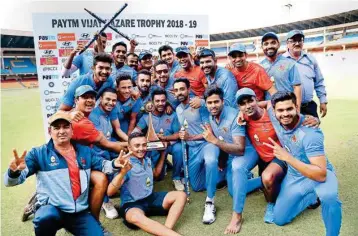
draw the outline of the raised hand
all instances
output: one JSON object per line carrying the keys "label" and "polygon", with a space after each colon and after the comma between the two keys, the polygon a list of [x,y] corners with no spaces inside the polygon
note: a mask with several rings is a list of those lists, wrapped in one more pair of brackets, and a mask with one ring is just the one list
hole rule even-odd
{"label": "raised hand", "polygon": [[16,149],[13,149],[14,160],[13,158],[11,161],[9,167],[10,170],[14,172],[19,171],[21,171],[25,169],[26,167],[25,158],[27,151],[25,150],[21,156],[22,157],[19,157],[17,152]]}
{"label": "raised hand", "polygon": [[127,154],[122,150],[119,154],[119,155],[114,161],[114,163],[115,167],[119,168],[123,168],[125,165],[128,160],[129,162],[129,158],[132,154],[132,152],[128,152]]}
{"label": "raised hand", "polygon": [[244,125],[246,125],[246,122],[244,118],[244,114],[240,111],[237,117],[237,124],[241,126]]}
{"label": "raised hand", "polygon": [[80,111],[74,111],[76,110],[72,111],[69,113],[70,117],[71,120],[77,122],[81,120],[83,117],[84,119],[84,113]]}
{"label": "raised hand", "polygon": [[196,109],[201,107],[201,99],[199,97],[195,97],[191,99],[190,98],[189,104],[192,108]]}
{"label": "raised hand", "polygon": [[84,49],[85,45],[81,43],[79,43],[75,49],[70,52],[72,53],[70,54],[75,55]]}
{"label": "raised hand", "polygon": [[291,156],[286,150],[286,149],[282,147],[271,138],[269,136],[269,141],[273,144],[269,144],[265,142],[263,142],[264,145],[273,149],[273,154],[279,159],[283,161],[287,161]]}
{"label": "raised hand", "polygon": [[202,125],[201,126],[203,130],[203,133],[202,134],[204,139],[209,142],[215,144],[218,140],[213,133],[212,129],[206,126]]}

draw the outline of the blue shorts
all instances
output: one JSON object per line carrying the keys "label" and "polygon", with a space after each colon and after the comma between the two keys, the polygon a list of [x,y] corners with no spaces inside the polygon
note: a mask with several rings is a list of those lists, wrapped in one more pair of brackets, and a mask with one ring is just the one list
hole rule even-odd
{"label": "blue shorts", "polygon": [[258,163],[259,172],[259,176],[261,176],[263,172],[267,167],[270,163],[275,163],[279,165],[281,167],[285,174],[287,173],[287,163],[283,161],[282,161],[275,157],[274,159],[269,162],[267,162],[263,161],[260,157]]}
{"label": "blue shorts", "polygon": [[138,208],[142,210],[145,214],[147,216],[163,216],[168,214],[168,210],[164,209],[163,207],[163,203],[164,199],[168,192],[153,192],[152,194],[145,198],[134,202],[128,202],[123,205],[120,209],[120,215],[123,219],[123,223],[129,228],[134,229],[138,229],[138,227],[128,222],[125,217],[127,212],[132,208]]}

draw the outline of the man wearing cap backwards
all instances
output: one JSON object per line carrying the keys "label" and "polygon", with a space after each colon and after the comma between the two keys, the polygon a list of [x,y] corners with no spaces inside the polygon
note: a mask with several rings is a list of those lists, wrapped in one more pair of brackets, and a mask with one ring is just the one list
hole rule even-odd
{"label": "man wearing cap backwards", "polygon": [[[153,180],[152,163],[151,159],[147,154],[147,141],[144,134],[135,132],[129,136],[129,149],[131,153],[126,159],[121,171],[111,182],[108,188],[108,195],[115,195],[120,188],[121,206],[120,213],[126,226],[131,229],[135,229],[139,228],[153,235],[172,236],[181,235],[172,230],[183,211],[186,203],[186,195],[183,191],[153,192]],[[149,218],[149,216],[154,216],[157,215],[167,215],[164,225]]]}
{"label": "man wearing cap backwards", "polygon": [[209,86],[214,85],[220,88],[224,91],[224,101],[226,106],[236,107],[235,100],[235,95],[238,89],[238,86],[234,76],[230,71],[224,68],[217,66],[216,62],[215,54],[212,50],[204,48],[198,54],[198,58],[200,61],[200,69],[204,72]]}
{"label": "man wearing cap backwards", "polygon": [[226,176],[228,184],[228,190],[233,199],[233,211],[231,220],[224,232],[226,234],[234,234],[240,231],[242,224],[242,215],[247,193],[261,186],[261,178],[254,178],[249,180],[250,172],[256,165],[259,157],[256,151],[251,144],[250,140],[246,136],[246,132],[245,127],[238,125],[235,118],[238,116],[238,111],[232,107],[224,105],[224,90],[215,86],[211,86],[206,90],[205,95],[206,106],[210,114],[209,121],[211,126],[202,126],[203,130],[203,136],[207,142],[209,142],[220,148],[220,150],[228,154],[227,169]]}
{"label": "man wearing cap backwards", "polygon": [[230,62],[234,67],[230,70],[234,75],[238,84],[238,87],[243,88],[248,88],[252,89],[255,93],[259,101],[264,100],[265,94],[265,90],[272,95],[277,91],[275,87],[263,67],[255,63],[247,61],[247,56],[246,49],[245,45],[237,43],[230,46],[230,50],[228,55]]}
{"label": "man wearing cap backwards", "polygon": [[317,104],[313,100],[314,92],[315,90],[320,102],[320,111],[321,117],[325,116],[327,112],[327,103],[328,103],[326,95],[327,95],[324,83],[324,79],[316,59],[310,54],[303,52],[304,39],[304,35],[302,31],[298,30],[293,30],[288,33],[286,38],[287,42],[287,52],[282,55],[296,62],[296,66],[300,72],[302,85],[302,97],[301,114],[308,114],[313,116],[318,117],[317,108]]}
{"label": "man wearing cap backwards", "polygon": [[[173,185],[176,190],[184,191],[184,186],[181,182],[181,170],[183,166],[183,155],[180,142],[176,142],[179,140],[179,133],[180,127],[177,116],[175,112],[169,115],[165,113],[165,109],[167,101],[166,91],[162,89],[156,89],[151,94],[151,99],[153,104],[152,113],[152,123],[155,131],[158,137],[166,146],[166,150],[162,151],[152,151],[151,156],[153,164],[154,174],[154,178],[157,180],[162,180],[165,174],[165,170],[163,166],[165,158],[168,154],[172,154],[173,164],[173,171],[172,175]],[[144,114],[138,123],[133,132],[145,132],[148,128],[149,116],[148,114]]]}
{"label": "man wearing cap backwards", "polygon": [[127,74],[131,76],[133,82],[135,83],[135,82],[137,78],[137,72],[132,68],[125,64],[126,58],[127,49],[127,45],[122,41],[115,43],[112,47],[112,55],[114,62],[112,65],[112,71],[111,75],[116,79],[119,75],[123,74]]}
{"label": "man wearing cap backwards", "polygon": [[201,126],[209,123],[209,112],[205,106],[195,109],[189,106],[189,99],[190,83],[188,79],[184,78],[180,78],[174,81],[173,89],[176,97],[181,102],[176,109],[177,116],[182,127],[186,119],[189,127],[184,131],[179,131],[179,137],[187,142],[188,148],[188,158],[189,177],[191,185],[194,191],[207,191],[207,196],[205,202],[205,208],[202,220],[203,224],[212,224],[216,219],[216,209],[214,204],[214,200],[216,191],[216,186],[219,177],[218,160],[220,149],[213,144],[206,142],[202,135],[203,129]]}
{"label": "man wearing cap backwards", "polygon": [[180,69],[180,65],[178,61],[176,60],[175,59],[174,52],[172,47],[168,45],[162,45],[158,50],[159,55],[161,60],[163,60],[167,62],[170,69],[170,73],[169,75],[171,78],[174,77],[175,73]]}
{"label": "man wearing cap backwards", "polygon": [[194,97],[190,101],[190,105],[194,108],[198,108],[201,106],[201,102],[200,98],[204,98],[203,97],[207,83],[205,76],[205,74],[201,71],[200,67],[192,64],[192,58],[189,49],[186,47],[180,47],[176,49],[176,57],[178,58],[181,68],[175,73],[174,78],[187,78],[190,82],[190,87],[191,93]]}
{"label": "man wearing cap backwards", "polygon": [[271,102],[271,106],[268,111],[271,121],[282,146],[282,147],[272,139],[265,145],[273,150],[274,155],[279,159],[286,162],[288,166],[287,174],[282,183],[280,192],[276,201],[274,212],[274,223],[281,226],[290,222],[308,206],[316,201],[317,196],[320,199],[322,207],[322,215],[326,230],[326,235],[333,236],[339,235],[341,225],[342,213],[341,204],[338,194],[338,182],[333,167],[327,158],[324,149],[324,138],[321,129],[307,127],[302,125],[304,118],[297,110],[297,101],[294,93],[278,92],[272,96]]}
{"label": "man wearing cap backwards", "polygon": [[108,174],[115,172],[123,165],[123,152],[114,161],[108,161],[99,156],[90,148],[71,140],[74,131],[71,124],[71,120],[67,113],[59,112],[53,115],[49,120],[50,127],[48,131],[51,137],[49,142],[39,147],[32,148],[30,152],[26,154],[26,151],[19,157],[14,148],[14,159],[11,160],[9,168],[4,175],[4,182],[7,187],[21,184],[31,175],[36,174],[37,182],[37,210],[33,222],[36,235],[56,235],[57,231],[63,228],[75,235],[103,235],[100,223],[88,211],[88,207],[89,203],[88,198],[91,170],[96,170]]}
{"label": "man wearing cap backwards", "polygon": [[[278,36],[274,32],[269,32],[264,34],[262,38],[261,43],[262,48],[265,55],[265,59],[261,61],[260,65],[261,64],[273,82],[278,92],[279,91],[294,92],[297,98],[298,104],[298,110],[300,110],[300,106],[302,98],[301,81],[300,77],[301,77],[300,73],[296,64],[282,55],[278,54],[278,49],[280,48],[280,44]],[[266,100],[270,98],[270,97],[267,93]]]}
{"label": "man wearing cap backwards", "polygon": [[104,51],[106,47],[107,40],[107,36],[105,32],[103,32],[98,38],[95,43],[94,50],[87,50],[81,54],[76,56],[77,53],[84,49],[85,45],[81,44],[78,44],[76,48],[72,50],[69,56],[63,66],[62,72],[62,76],[67,77],[68,77],[72,74],[79,69],[80,75],[82,75],[86,74],[91,71],[91,68],[94,63],[94,59],[97,54],[100,53],[104,53]]}

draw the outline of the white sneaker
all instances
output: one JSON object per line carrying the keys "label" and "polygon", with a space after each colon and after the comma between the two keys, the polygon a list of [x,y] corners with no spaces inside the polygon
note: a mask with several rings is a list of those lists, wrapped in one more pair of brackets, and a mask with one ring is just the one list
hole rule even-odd
{"label": "white sneaker", "polygon": [[114,206],[112,202],[107,202],[109,203],[104,203],[102,204],[102,208],[104,211],[106,217],[110,219],[114,219],[118,217],[118,213]]}
{"label": "white sneaker", "polygon": [[212,224],[216,219],[216,215],[215,217],[216,211],[216,209],[214,204],[210,202],[206,202],[205,204],[205,208],[203,218],[203,220],[202,220],[204,224]]}
{"label": "white sneaker", "polygon": [[184,189],[185,189],[183,184],[182,184],[181,180],[173,180],[173,184],[174,188],[178,191],[184,191]]}

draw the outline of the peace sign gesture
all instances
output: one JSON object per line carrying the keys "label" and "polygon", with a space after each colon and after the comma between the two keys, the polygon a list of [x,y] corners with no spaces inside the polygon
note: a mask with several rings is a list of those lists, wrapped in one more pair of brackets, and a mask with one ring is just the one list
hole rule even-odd
{"label": "peace sign gesture", "polygon": [[272,144],[272,145],[265,142],[263,142],[264,145],[273,149],[273,154],[279,159],[283,161],[288,161],[286,160],[290,159],[291,155],[287,152],[285,148],[283,148],[270,137],[269,136],[269,140]]}
{"label": "peace sign gesture", "polygon": [[217,139],[213,133],[213,132],[210,126],[205,125],[201,125],[202,129],[203,129],[203,133],[202,134],[204,139],[208,142],[215,144],[217,141]]}
{"label": "peace sign gesture", "polygon": [[13,151],[14,159],[12,159],[9,166],[10,170],[14,172],[19,171],[21,171],[25,169],[26,167],[25,158],[27,151],[25,150],[21,156],[22,157],[19,157],[17,152],[16,149],[13,149]]}
{"label": "peace sign gesture", "polygon": [[114,161],[114,165],[118,168],[124,168],[127,163],[129,162],[128,158],[132,155],[132,152],[128,152],[127,155],[122,149],[119,155]]}

